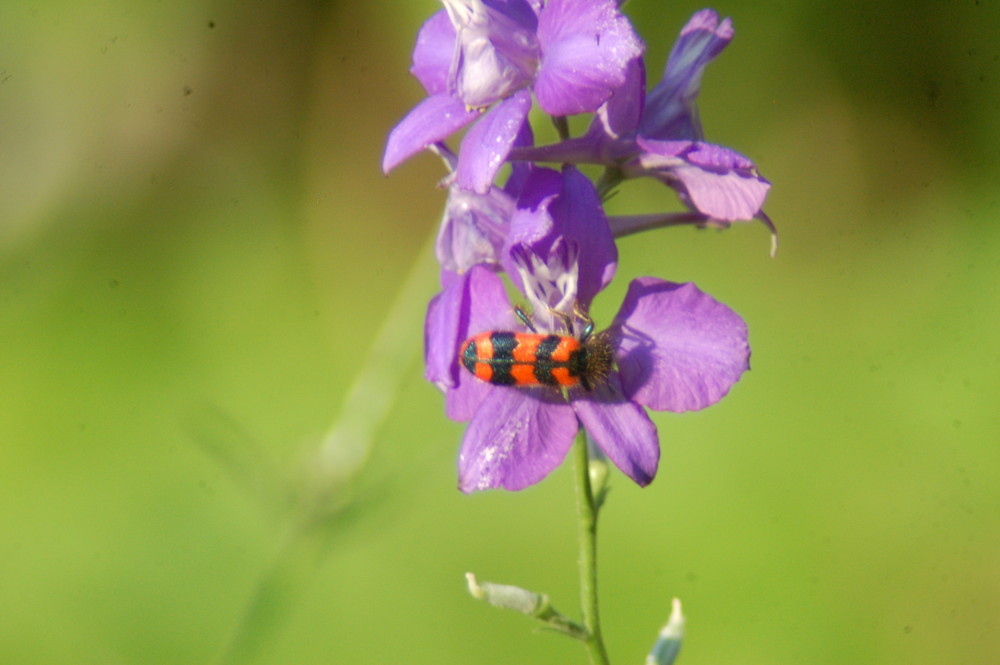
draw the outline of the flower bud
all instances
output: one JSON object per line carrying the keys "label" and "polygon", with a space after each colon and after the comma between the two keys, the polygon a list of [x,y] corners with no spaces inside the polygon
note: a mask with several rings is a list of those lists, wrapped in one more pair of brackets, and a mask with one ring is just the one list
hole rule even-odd
{"label": "flower bud", "polygon": [[680,651],[685,621],[681,611],[681,602],[675,597],[672,604],[672,612],[666,625],[661,630],[657,641],[646,659],[646,665],[672,665]]}
{"label": "flower bud", "polygon": [[483,600],[490,604],[501,608],[514,610],[531,616],[535,616],[545,609],[549,603],[548,597],[542,594],[535,593],[515,586],[485,582],[479,584],[473,573],[466,573],[468,588],[471,595],[478,600]]}
{"label": "flower bud", "polygon": [[588,471],[592,495],[598,508],[602,504],[608,489],[609,466],[606,459],[602,456],[599,458],[591,458],[588,463]]}

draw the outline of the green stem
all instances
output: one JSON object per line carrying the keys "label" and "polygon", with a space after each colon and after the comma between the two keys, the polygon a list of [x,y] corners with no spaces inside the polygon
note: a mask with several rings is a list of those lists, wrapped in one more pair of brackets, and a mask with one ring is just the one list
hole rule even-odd
{"label": "green stem", "polygon": [[279,547],[270,566],[261,574],[243,610],[242,614],[222,650],[215,658],[214,665],[245,665],[267,661],[274,640],[280,633],[299,598],[306,589],[320,561],[320,552],[314,539],[298,528],[292,528]]}
{"label": "green stem", "polygon": [[432,232],[419,254],[394,301],[386,310],[386,317],[369,350],[368,357],[346,393],[339,416],[317,450],[312,452],[306,475],[295,489],[300,498],[291,515],[283,538],[270,567],[261,574],[229,638],[215,661],[216,665],[245,665],[266,660],[268,647],[274,642],[301,596],[306,590],[330,546],[333,524],[350,501],[354,483],[367,461],[379,430],[387,419],[404,381],[410,377],[409,367],[415,358],[411,330],[418,329],[426,306],[426,294],[432,290],[438,269],[433,249],[436,236]]}
{"label": "green stem", "polygon": [[621,183],[624,178],[624,176],[620,168],[617,167],[607,166],[595,184],[595,187],[600,197],[602,202],[606,202],[611,196],[617,185]]}
{"label": "green stem", "polygon": [[580,592],[584,627],[587,631],[586,645],[593,665],[609,665],[609,660],[600,630],[598,595],[597,588],[596,544],[598,508],[591,488],[586,434],[581,427],[575,446],[576,497],[578,521]]}
{"label": "green stem", "polygon": [[566,140],[570,138],[570,132],[568,122],[566,116],[552,116],[552,121],[558,133],[560,140]]}

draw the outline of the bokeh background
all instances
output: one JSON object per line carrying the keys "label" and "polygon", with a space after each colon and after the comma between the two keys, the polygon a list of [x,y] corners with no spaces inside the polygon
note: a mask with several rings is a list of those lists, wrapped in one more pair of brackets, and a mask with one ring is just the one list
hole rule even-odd
{"label": "bokeh background", "polygon": [[[463,426],[445,420],[440,395],[421,378],[422,312],[437,283],[427,247],[441,214],[440,163],[422,155],[385,178],[378,169],[386,132],[422,95],[407,71],[414,35],[436,2],[8,2],[0,11],[0,663],[582,663],[580,645],[467,597],[463,573],[549,592],[558,608],[577,615],[573,487],[567,468],[526,492],[461,495],[455,488],[455,457]],[[615,663],[640,663],[678,595],[689,619],[681,663],[935,664],[1000,662],[1000,193],[1000,7],[991,0],[956,2],[721,3],[715,7],[735,20],[737,38],[706,73],[700,107],[707,137],[751,156],[774,185],[766,208],[781,231],[781,251],[771,260],[764,227],[746,224],[723,232],[672,229],[622,240],[619,280],[596,306],[597,319],[610,320],[629,279],[646,273],[697,284],[744,315],[750,325],[754,368],[719,406],[692,415],[656,414],[664,455],[659,478],[643,491],[616,474],[600,530],[602,605],[608,646]],[[660,71],[676,33],[699,4],[635,0],[626,7],[648,45],[650,71]],[[668,190],[634,182],[612,201],[612,212],[650,212],[677,206]]]}

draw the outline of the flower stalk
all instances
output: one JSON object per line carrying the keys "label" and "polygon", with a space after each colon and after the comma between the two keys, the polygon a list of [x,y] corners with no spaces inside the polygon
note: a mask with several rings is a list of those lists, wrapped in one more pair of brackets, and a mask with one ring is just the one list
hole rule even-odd
{"label": "flower stalk", "polygon": [[576,485],[576,495],[579,553],[579,580],[583,621],[586,634],[584,642],[589,653],[592,665],[609,665],[608,655],[603,641],[600,624],[597,579],[597,524],[599,507],[592,490],[586,432],[581,428],[576,440],[574,466]]}

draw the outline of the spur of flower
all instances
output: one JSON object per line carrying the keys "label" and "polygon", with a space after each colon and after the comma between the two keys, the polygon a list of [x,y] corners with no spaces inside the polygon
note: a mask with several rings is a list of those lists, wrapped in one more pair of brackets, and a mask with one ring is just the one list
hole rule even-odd
{"label": "spur of flower", "polygon": [[[681,412],[704,408],[720,400],[748,367],[749,353],[746,325],[738,315],[691,284],[678,284],[651,277],[634,279],[612,324],[600,333],[590,333],[589,308],[595,296],[612,280],[618,257],[597,194],[588,180],[571,166],[560,172],[534,167],[519,196],[502,258],[512,282],[531,307],[531,317],[519,316],[497,271],[481,264],[460,275],[430,304],[426,325],[427,377],[445,391],[448,417],[469,422],[459,454],[459,488],[466,492],[490,488],[517,490],[539,482],[563,461],[581,425],[596,445],[630,478],[643,487],[654,479],[659,459],[658,434],[645,409]],[[562,340],[599,340],[596,353],[607,354],[599,374],[579,365],[587,380],[513,380],[504,385],[474,375],[459,357],[470,341],[495,332],[535,336],[533,344],[550,337]],[[546,370],[569,369],[568,362],[550,362]]]}
{"label": "spur of flower", "polygon": [[429,94],[390,133],[383,158],[383,172],[387,172],[416,153],[438,143],[473,122],[460,147],[456,176],[459,186],[482,193],[488,189],[508,155],[532,105],[532,92],[542,110],[555,117],[595,111],[625,83],[627,63],[641,55],[644,47],[626,18],[620,13],[614,0],[442,0],[445,7],[423,24],[414,50],[411,71]]}

